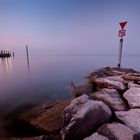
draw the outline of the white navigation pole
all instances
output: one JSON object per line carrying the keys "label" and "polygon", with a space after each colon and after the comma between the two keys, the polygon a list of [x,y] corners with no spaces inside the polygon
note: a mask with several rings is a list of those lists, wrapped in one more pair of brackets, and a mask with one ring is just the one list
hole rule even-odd
{"label": "white navigation pole", "polygon": [[118,65],[116,66],[121,67],[121,62],[122,52],[123,40],[123,36],[127,35],[126,34],[126,30],[124,30],[124,28],[127,23],[128,22],[121,22],[119,23],[121,27],[121,30],[119,30],[119,37],[121,37],[120,40],[119,50],[119,54]]}

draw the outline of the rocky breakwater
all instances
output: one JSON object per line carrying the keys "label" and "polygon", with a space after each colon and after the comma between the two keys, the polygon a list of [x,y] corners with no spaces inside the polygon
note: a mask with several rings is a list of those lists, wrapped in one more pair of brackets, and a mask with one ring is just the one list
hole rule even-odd
{"label": "rocky breakwater", "polygon": [[73,95],[75,95],[75,98],[67,101],[62,101],[54,103],[49,104],[45,104],[41,106],[35,108],[24,113],[20,117],[20,119],[31,125],[38,130],[42,132],[43,136],[38,137],[38,140],[139,140],[140,138],[140,73],[135,71],[131,69],[119,68],[111,68],[107,67],[98,70],[92,73],[88,77],[88,83],[82,86],[74,86],[73,91]]}

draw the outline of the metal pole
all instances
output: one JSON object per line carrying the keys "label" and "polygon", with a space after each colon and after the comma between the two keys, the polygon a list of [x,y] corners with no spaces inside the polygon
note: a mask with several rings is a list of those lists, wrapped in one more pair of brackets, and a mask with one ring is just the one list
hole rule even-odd
{"label": "metal pole", "polygon": [[119,54],[118,65],[116,66],[121,67],[121,63],[122,51],[123,43],[123,39],[121,37],[120,41]]}

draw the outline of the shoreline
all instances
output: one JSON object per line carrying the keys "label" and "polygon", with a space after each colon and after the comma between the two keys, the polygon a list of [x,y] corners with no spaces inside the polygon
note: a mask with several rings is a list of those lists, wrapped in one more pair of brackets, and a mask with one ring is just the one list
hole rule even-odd
{"label": "shoreline", "polygon": [[[31,135],[33,136],[37,136],[41,135],[41,137],[37,137],[37,140],[44,140],[46,136],[46,140],[49,138],[53,140],[61,140],[59,139],[65,140],[76,139],[81,140],[85,138],[87,140],[89,136],[94,135],[91,137],[105,137],[106,139],[110,139],[108,132],[110,132],[109,127],[118,128],[125,132],[124,133],[128,132],[129,136],[128,140],[133,137],[139,137],[138,133],[139,129],[137,131],[124,122],[124,120],[120,119],[116,113],[116,111],[120,112],[122,111],[127,112],[133,109],[134,110],[139,108],[139,102],[135,101],[137,105],[131,105],[131,98],[127,96],[123,96],[132,88],[137,92],[140,88],[140,73],[132,69],[119,68],[115,68],[105,67],[107,68],[102,68],[89,74],[88,78],[87,76],[88,82],[84,85],[76,85],[74,82],[72,85],[72,90],[73,98],[69,100],[60,101],[56,102],[52,102],[40,105],[33,108],[24,112],[19,116],[19,120],[26,126],[25,131],[36,130],[32,132],[38,135]],[[92,130],[87,117],[95,117],[98,124],[91,120],[91,124],[94,124]],[[88,129],[83,134],[83,130],[79,127],[84,125]],[[96,116],[99,116],[100,120],[91,114],[92,110],[94,113],[96,109]],[[83,116],[80,116],[73,111],[73,109],[80,113],[82,110]],[[100,115],[101,111],[106,117],[106,119],[101,117]],[[119,136],[115,133],[111,131],[111,134],[116,136],[119,140]],[[73,125],[71,121],[76,117],[75,125]],[[85,124],[79,121],[83,119],[85,120]],[[109,130],[107,132],[103,132],[104,128]],[[91,107],[87,109],[86,104]],[[79,100],[79,106],[76,104]],[[100,107],[95,108],[95,106],[95,105]],[[16,138],[12,139],[10,140],[16,140]],[[86,113],[90,113],[87,115]]]}

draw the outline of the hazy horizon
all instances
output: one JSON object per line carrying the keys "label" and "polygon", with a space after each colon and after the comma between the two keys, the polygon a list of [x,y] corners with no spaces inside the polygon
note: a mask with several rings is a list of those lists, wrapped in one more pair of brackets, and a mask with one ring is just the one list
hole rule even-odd
{"label": "hazy horizon", "polygon": [[61,0],[10,0],[0,0],[0,15],[1,19],[0,26],[1,31],[0,34],[0,49],[9,49],[18,53],[21,53],[25,51],[25,45],[28,44],[31,53],[36,53],[61,54],[81,55],[100,54],[117,54],[119,45],[119,41],[118,32],[120,28],[118,23],[121,21],[128,21],[126,28],[127,31],[126,36],[124,39],[124,47],[123,51],[124,55],[128,54],[135,55],[135,54],[139,55],[140,47],[140,43],[139,38],[140,34],[139,30],[140,16],[139,18],[140,8],[140,1],[136,0],[131,1],[131,0],[124,1],[118,0],[119,1],[109,0],[71,0],[69,1]]}

